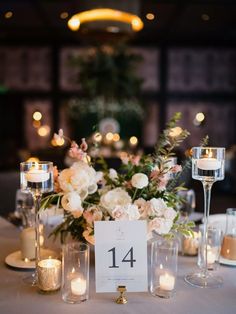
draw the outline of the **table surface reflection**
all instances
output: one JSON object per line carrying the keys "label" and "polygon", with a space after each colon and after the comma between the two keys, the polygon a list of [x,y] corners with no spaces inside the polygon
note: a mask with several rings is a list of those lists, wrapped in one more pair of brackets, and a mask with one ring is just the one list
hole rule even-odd
{"label": "table surface reflection", "polygon": [[19,250],[19,230],[4,219],[0,218],[0,241],[1,245],[0,256],[0,276],[1,280],[0,291],[0,314],[6,314],[29,313],[39,314],[46,313],[54,314],[67,313],[95,313],[99,314],[106,313],[152,313],[165,314],[169,313],[178,314],[197,314],[201,313],[206,314],[236,314],[236,267],[221,266],[218,272],[224,279],[224,283],[223,287],[216,289],[205,289],[190,287],[183,279],[184,275],[192,270],[196,267],[196,258],[186,257],[179,256],[179,272],[177,280],[177,291],[175,296],[170,299],[163,299],[153,296],[148,293],[127,293],[128,303],[124,305],[117,305],[114,301],[118,294],[110,294],[106,293],[100,294],[95,293],[94,268],[91,269],[90,292],[90,299],[84,303],[78,304],[67,304],[62,301],[60,291],[54,294],[46,295],[40,294],[35,287],[29,286],[23,282],[22,278],[29,272],[11,268],[5,265],[5,257],[12,252]]}

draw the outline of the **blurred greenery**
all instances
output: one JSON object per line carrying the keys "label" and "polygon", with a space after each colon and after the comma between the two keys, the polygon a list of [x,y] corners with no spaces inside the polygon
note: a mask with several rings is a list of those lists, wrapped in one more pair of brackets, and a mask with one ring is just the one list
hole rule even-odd
{"label": "blurred greenery", "polygon": [[[136,135],[141,136],[141,121],[143,117],[143,111],[142,104],[140,100],[140,95],[142,80],[137,74],[137,65],[142,61],[142,57],[129,50],[125,45],[121,46],[102,46],[89,49],[87,55],[83,56],[71,57],[70,62],[71,66],[79,68],[79,72],[78,81],[81,87],[82,96],[78,98],[77,97],[70,100],[68,106],[70,116],[76,129],[76,132],[87,136],[91,134],[93,125],[97,125],[102,118],[111,117],[117,120],[121,127],[121,135],[126,138],[132,135]],[[132,123],[129,122],[132,118]]]}

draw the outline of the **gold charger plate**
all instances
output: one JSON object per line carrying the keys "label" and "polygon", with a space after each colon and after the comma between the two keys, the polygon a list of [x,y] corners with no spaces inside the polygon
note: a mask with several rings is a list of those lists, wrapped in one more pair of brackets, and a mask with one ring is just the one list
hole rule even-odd
{"label": "gold charger plate", "polygon": [[5,263],[10,266],[13,267],[23,269],[35,269],[35,261],[26,261],[21,258],[21,251],[17,251],[8,255],[5,259]]}

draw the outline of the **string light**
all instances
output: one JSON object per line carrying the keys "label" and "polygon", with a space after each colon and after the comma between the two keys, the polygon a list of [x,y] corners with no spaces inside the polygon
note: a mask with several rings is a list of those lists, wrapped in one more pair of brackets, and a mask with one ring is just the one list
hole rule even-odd
{"label": "string light", "polygon": [[129,141],[132,146],[136,146],[138,143],[138,138],[135,136],[131,136],[133,137],[130,137]]}
{"label": "string light", "polygon": [[68,12],[62,12],[60,15],[61,20],[62,19],[64,19],[68,18],[69,15]]}
{"label": "string light", "polygon": [[101,142],[102,141],[102,137],[101,133],[98,132],[94,134],[93,138],[95,142]]}
{"label": "string light", "polygon": [[38,111],[35,111],[33,114],[33,119],[36,121],[40,121],[42,118],[42,113]]}
{"label": "string light", "polygon": [[152,13],[147,13],[146,15],[146,19],[150,20],[150,21],[155,19],[155,15]]}
{"label": "string light", "polygon": [[38,135],[42,137],[48,136],[50,132],[50,127],[46,125],[42,126],[38,129]]}
{"label": "string light", "polygon": [[118,142],[120,139],[120,135],[117,133],[116,132],[113,136],[113,140],[114,142]]}
{"label": "string light", "polygon": [[205,117],[204,113],[200,112],[196,114],[196,120],[199,122],[203,122],[205,118]]}
{"label": "string light", "polygon": [[113,133],[109,132],[106,134],[106,140],[108,141],[112,141],[113,139]]}
{"label": "string light", "polygon": [[6,19],[8,19],[12,18],[13,14],[13,12],[11,11],[7,11],[4,16],[5,16]]}

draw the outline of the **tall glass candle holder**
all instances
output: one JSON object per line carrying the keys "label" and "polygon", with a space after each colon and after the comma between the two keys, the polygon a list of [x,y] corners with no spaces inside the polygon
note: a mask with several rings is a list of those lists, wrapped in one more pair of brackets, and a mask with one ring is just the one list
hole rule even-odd
{"label": "tall glass candle holder", "polygon": [[[28,191],[32,194],[34,202],[35,208],[35,248],[36,270],[39,261],[40,255],[40,235],[39,216],[40,204],[43,193],[47,193],[53,191],[53,163],[46,161],[42,161],[38,162],[22,162],[20,165],[20,171],[21,191]],[[36,272],[33,276],[31,284],[36,286],[37,280],[37,269]]]}
{"label": "tall glass candle holder", "polygon": [[178,245],[175,241],[160,240],[151,243],[151,276],[150,291],[153,296],[158,296],[164,298],[169,298],[173,296],[175,292],[175,288],[177,272]]}
{"label": "tall glass candle holder", "polygon": [[214,182],[219,181],[224,179],[224,170],[225,152],[225,148],[209,147],[194,147],[192,150],[192,175],[193,179],[199,180],[203,183],[204,197],[204,214],[203,235],[201,243],[201,248],[199,248],[203,254],[203,264],[201,268],[198,272],[191,273],[185,276],[185,281],[192,285],[197,287],[208,288],[213,288],[221,286],[224,280],[219,276],[214,275],[208,271],[208,259],[207,240],[208,220],[210,208],[211,193],[211,189]]}
{"label": "tall glass candle holder", "polygon": [[81,243],[72,242],[64,245],[63,250],[62,275],[62,298],[65,302],[70,303],[80,303],[87,300],[89,296],[89,247],[87,244]]}

